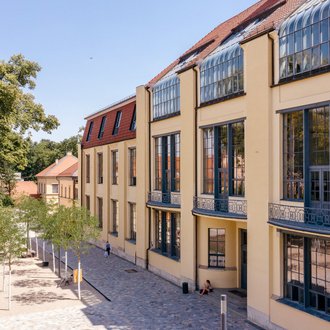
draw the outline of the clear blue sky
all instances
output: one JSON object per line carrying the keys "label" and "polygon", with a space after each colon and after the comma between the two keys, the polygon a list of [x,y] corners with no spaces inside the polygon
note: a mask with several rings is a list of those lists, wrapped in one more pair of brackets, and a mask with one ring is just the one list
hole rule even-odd
{"label": "clear blue sky", "polygon": [[34,139],[47,138],[58,141],[76,134],[79,127],[84,125],[84,117],[113,102],[134,93],[136,86],[146,83],[196,42],[220,23],[253,4],[256,0],[235,1],[207,0],[200,1],[188,0],[169,0],[163,1],[134,0],[1,0],[1,23],[2,31],[0,51],[0,59],[7,60],[13,54],[22,53],[26,58],[36,61],[43,67],[37,79],[37,87],[33,92],[37,101],[43,105],[47,114],[54,114],[60,119],[61,127],[50,135],[43,133],[34,134]]}

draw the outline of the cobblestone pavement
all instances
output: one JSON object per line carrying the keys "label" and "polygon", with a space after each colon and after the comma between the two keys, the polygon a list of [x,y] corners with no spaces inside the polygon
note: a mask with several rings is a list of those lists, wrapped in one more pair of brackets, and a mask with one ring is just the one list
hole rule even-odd
{"label": "cobblestone pavement", "polygon": [[[220,329],[220,295],[223,291],[218,290],[207,296],[200,297],[198,293],[182,294],[182,289],[165,280],[114,255],[109,258],[104,258],[103,251],[93,246],[88,254],[82,257],[82,265],[84,278],[112,301],[86,307],[85,309],[73,308],[13,317],[6,320],[10,326],[4,329],[23,329],[21,324],[26,324],[28,329],[65,329],[69,328],[78,329],[192,329]],[[244,299],[229,293],[228,329],[257,329],[252,325],[246,322],[246,309]],[[76,268],[76,259],[69,253],[69,264],[72,268]],[[137,272],[126,272],[131,269]]]}

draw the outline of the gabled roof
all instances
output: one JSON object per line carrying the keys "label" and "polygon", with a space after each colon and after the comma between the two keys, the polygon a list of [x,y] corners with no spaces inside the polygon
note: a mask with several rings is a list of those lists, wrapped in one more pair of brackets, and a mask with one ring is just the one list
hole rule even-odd
{"label": "gabled roof", "polygon": [[[82,148],[85,149],[131,139],[134,139],[136,136],[136,130],[130,130],[131,125],[135,109],[136,109],[136,100],[135,96],[124,99],[125,100],[117,102],[107,108],[105,108],[98,112],[94,114],[87,117],[87,121],[84,132],[81,144]],[[118,132],[119,134],[113,135],[114,124],[115,126],[116,115],[118,111],[121,111],[122,115]],[[103,136],[100,138],[98,137],[101,124],[103,117],[106,117]],[[93,126],[91,134],[89,141],[86,141],[89,129],[91,122],[93,122]]]}
{"label": "gabled roof", "polygon": [[77,162],[59,174],[58,173],[58,177],[78,177],[78,162]]}
{"label": "gabled roof", "polygon": [[[220,24],[192,47],[151,80],[147,85],[148,87],[152,87],[161,79],[177,66],[180,71],[197,64],[213,51],[236,29],[258,18],[262,18],[263,20],[259,26],[244,38],[247,40],[262,34],[272,29],[278,28],[282,21],[286,19],[290,14],[307,0],[261,0],[237,15]],[[192,57],[191,60],[186,62],[184,66],[179,66],[181,60],[197,51],[197,55]]]}
{"label": "gabled roof", "polygon": [[67,153],[67,155],[52,164],[42,171],[35,176],[38,177],[55,177],[73,165],[78,162],[78,158],[74,156],[70,153]]}

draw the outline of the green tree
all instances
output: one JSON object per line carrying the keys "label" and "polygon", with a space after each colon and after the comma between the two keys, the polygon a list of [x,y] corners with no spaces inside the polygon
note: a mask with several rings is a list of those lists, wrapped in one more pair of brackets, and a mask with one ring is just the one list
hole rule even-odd
{"label": "green tree", "polygon": [[8,289],[9,287],[8,307],[10,310],[11,306],[11,280],[12,264],[15,258],[20,256],[24,250],[25,241],[24,232],[20,224],[17,220],[14,213],[14,209],[10,208],[2,208],[0,211],[0,252],[5,260],[7,260],[9,269],[9,280]]}
{"label": "green tree", "polygon": [[35,142],[29,141],[28,162],[26,168],[22,171],[22,175],[25,179],[30,180],[35,180],[35,175],[50,165],[55,162],[55,160],[63,157],[70,151],[74,156],[78,157],[78,150],[77,145],[79,142],[79,133],[77,136],[73,136],[64,140],[60,142],[56,142],[44,139],[39,142]]}
{"label": "green tree", "polygon": [[31,93],[27,92],[28,89],[33,90],[36,86],[35,81],[37,74],[42,68],[35,62],[26,60],[23,55],[14,55],[7,61],[0,61],[0,163],[0,171],[9,165],[13,168],[18,169],[23,169],[27,164],[27,155],[29,144],[26,138],[26,134],[30,132],[30,130],[50,132],[59,126],[57,118],[51,115],[46,116],[42,105],[35,102],[34,97]]}
{"label": "green tree", "polygon": [[[80,278],[81,270],[81,255],[87,252],[91,247],[89,243],[90,242],[99,238],[100,232],[98,225],[98,219],[95,217],[90,215],[90,213],[87,209],[73,205],[70,207],[60,206],[55,209],[53,209],[49,216],[44,218],[44,219],[41,231],[41,235],[43,239],[49,241],[58,248],[62,248],[66,251],[70,249],[72,250],[78,261],[78,279]],[[78,296],[81,300],[80,281],[78,281]],[[66,261],[66,268],[67,266],[67,259]]]}
{"label": "green tree", "polygon": [[80,283],[79,279],[81,275],[81,256],[89,250],[90,246],[90,242],[95,240],[99,238],[100,233],[100,229],[98,226],[98,219],[95,217],[90,215],[90,213],[87,209],[73,205],[72,207],[67,208],[65,217],[61,216],[60,218],[62,223],[59,238],[61,242],[62,246],[70,247],[74,254],[77,258],[78,264],[78,296],[81,300]]}
{"label": "green tree", "polygon": [[38,231],[42,231],[44,222],[49,216],[49,206],[44,200],[40,200],[26,196],[24,196],[17,202],[17,208],[20,222],[25,224],[26,238],[26,248],[27,254],[31,248],[30,243],[30,230]]}
{"label": "green tree", "polygon": [[11,167],[10,166],[6,166],[0,170],[0,180],[2,183],[4,189],[4,193],[8,194],[11,198],[12,194],[12,193],[16,185],[17,179],[16,171]]}

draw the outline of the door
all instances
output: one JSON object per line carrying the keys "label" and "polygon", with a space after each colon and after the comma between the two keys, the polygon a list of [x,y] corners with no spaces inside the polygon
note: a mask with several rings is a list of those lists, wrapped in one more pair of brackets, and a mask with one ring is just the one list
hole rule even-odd
{"label": "door", "polygon": [[310,171],[310,205],[312,208],[323,209],[330,209],[330,169],[327,167],[313,167]]}
{"label": "door", "polygon": [[240,236],[241,244],[241,288],[246,290],[247,288],[247,231],[245,230],[241,230],[241,238]]}

